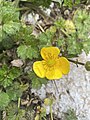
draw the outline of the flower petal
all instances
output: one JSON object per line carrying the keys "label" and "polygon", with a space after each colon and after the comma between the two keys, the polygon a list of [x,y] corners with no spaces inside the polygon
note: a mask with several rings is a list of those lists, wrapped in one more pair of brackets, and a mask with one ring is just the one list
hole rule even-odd
{"label": "flower petal", "polygon": [[62,76],[62,72],[58,69],[51,69],[53,70],[48,70],[46,73],[46,78],[50,80],[60,79]]}
{"label": "flower petal", "polygon": [[60,57],[59,60],[59,64],[60,70],[61,70],[63,74],[68,74],[68,73],[70,70],[70,64],[68,60],[64,57]]}
{"label": "flower petal", "polygon": [[57,58],[60,52],[59,48],[55,47],[43,47],[41,50],[41,55],[44,60],[50,59],[54,59]]}
{"label": "flower petal", "polygon": [[34,71],[38,77],[43,78],[45,77],[45,69],[43,67],[42,61],[36,61],[35,63],[34,61],[33,68]]}

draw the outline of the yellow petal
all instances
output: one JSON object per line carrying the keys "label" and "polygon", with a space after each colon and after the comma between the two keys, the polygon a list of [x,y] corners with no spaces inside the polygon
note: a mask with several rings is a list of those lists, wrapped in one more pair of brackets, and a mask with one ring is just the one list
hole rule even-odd
{"label": "yellow petal", "polygon": [[62,71],[61,73],[60,69],[51,69],[53,70],[48,70],[46,73],[46,78],[50,80],[60,79],[62,76]]}
{"label": "yellow petal", "polygon": [[36,61],[38,62],[34,62],[33,67],[34,72],[35,72],[38,77],[43,78],[45,77],[45,69],[43,67],[42,61]]}
{"label": "yellow petal", "polygon": [[41,50],[41,54],[42,58],[46,60],[49,59],[53,59],[57,58],[60,52],[59,48],[55,47],[43,47]]}
{"label": "yellow petal", "polygon": [[70,64],[68,60],[64,57],[60,57],[59,60],[59,64],[58,64],[60,68],[60,70],[61,70],[63,74],[68,74],[68,73],[70,70]]}

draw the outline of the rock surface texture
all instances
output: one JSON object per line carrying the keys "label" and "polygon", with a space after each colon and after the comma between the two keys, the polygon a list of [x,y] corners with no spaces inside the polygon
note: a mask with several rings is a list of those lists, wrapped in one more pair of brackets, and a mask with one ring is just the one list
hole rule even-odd
{"label": "rock surface texture", "polygon": [[[86,71],[84,67],[84,66],[79,65],[78,68],[75,64],[71,63],[71,68],[70,72],[67,76],[63,76],[63,78],[59,80],[51,81],[49,81],[47,85],[42,85],[41,89],[38,90],[32,89],[32,93],[33,91],[37,96],[38,94],[40,98],[43,99],[46,97],[46,93],[52,93],[55,98],[55,101],[53,105],[53,110],[56,115],[57,115],[60,119],[63,114],[63,113],[67,112],[68,109],[74,109],[75,113],[76,111],[76,115],[78,119],[79,120],[90,120],[90,72]],[[87,57],[84,51],[78,58],[78,60],[82,62],[86,62],[88,59],[90,62],[90,53]],[[47,108],[47,114],[49,111],[48,106]],[[76,61],[76,58],[75,59]]]}

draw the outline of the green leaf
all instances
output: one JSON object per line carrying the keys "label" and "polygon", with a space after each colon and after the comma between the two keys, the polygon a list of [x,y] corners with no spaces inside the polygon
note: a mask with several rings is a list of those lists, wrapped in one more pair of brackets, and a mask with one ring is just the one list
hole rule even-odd
{"label": "green leaf", "polygon": [[0,92],[0,110],[3,110],[7,105],[8,107],[8,105],[10,101],[8,94],[4,92]]}
{"label": "green leaf", "polygon": [[2,19],[2,15],[3,17],[2,11],[3,1],[0,1],[0,26],[1,28]]}
{"label": "green leaf", "polygon": [[1,42],[3,38],[2,39],[3,35],[2,26],[0,24],[0,42]]}
{"label": "green leaf", "polygon": [[27,46],[25,45],[20,45],[17,49],[18,56],[23,59],[27,59],[26,58]]}
{"label": "green leaf", "polygon": [[60,47],[62,47],[65,43],[64,39],[62,38],[63,39],[58,39],[57,41],[57,45]]}
{"label": "green leaf", "polygon": [[55,21],[55,23],[56,27],[61,29],[65,27],[64,23],[65,25],[65,20],[61,17],[60,19]]}
{"label": "green leaf", "polygon": [[8,120],[26,120],[25,117],[25,110],[23,109],[18,109],[18,105],[14,102],[10,102],[10,103],[6,109],[7,117]]}
{"label": "green leaf", "polygon": [[10,86],[12,87],[8,87],[6,93],[7,91],[8,97],[9,95],[10,100],[14,100],[14,101],[18,99],[20,96],[21,98],[21,96],[23,92],[23,91],[27,90],[29,86],[27,82],[27,84],[21,84],[17,82],[13,82],[15,83]]}
{"label": "green leaf", "polygon": [[11,21],[7,22],[3,25],[3,31],[10,35],[15,34],[18,30],[19,32],[20,27],[20,23],[15,22]]}
{"label": "green leaf", "polygon": [[16,7],[15,9],[15,5],[14,7],[13,2],[5,1],[4,1],[2,5],[0,13],[2,14],[2,19],[4,24],[7,22],[11,21],[11,20],[15,22],[16,20],[16,22],[19,21],[19,12],[18,12]]}
{"label": "green leaf", "polygon": [[25,0],[31,2],[33,3],[31,4],[34,4],[38,6],[49,7],[49,6],[51,2],[51,0]]}
{"label": "green leaf", "polygon": [[87,11],[83,9],[83,10],[78,9],[75,14],[74,17],[74,19],[75,25],[77,29],[77,33],[78,39],[82,42],[83,48],[87,54],[89,53],[90,49],[90,32],[89,34],[90,28],[90,13]]}
{"label": "green leaf", "polygon": [[1,44],[2,44],[3,47],[6,51],[6,49],[10,49],[14,46],[14,42],[11,38],[10,36],[6,35],[3,39]]}
{"label": "green leaf", "polygon": [[46,34],[45,33],[41,33],[38,37],[38,39],[39,39],[41,44],[47,44],[48,40],[48,38]]}
{"label": "green leaf", "polygon": [[65,118],[63,119],[68,120],[77,120],[77,118],[74,110],[72,109],[67,110],[67,113],[65,114]]}
{"label": "green leaf", "polygon": [[22,45],[18,47],[17,52],[19,57],[23,59],[25,59],[30,58],[28,59],[38,58],[38,52],[36,48],[32,48],[30,45],[26,46],[27,45]]}
{"label": "green leaf", "polygon": [[[43,47],[49,45],[47,46],[51,46],[51,42],[55,33],[56,30],[51,31],[53,30],[49,29],[47,29],[49,30],[46,30],[46,32],[42,33],[38,36],[39,42],[39,48]],[[42,47],[40,47],[40,46],[41,46]]]}
{"label": "green leaf", "polygon": [[84,41],[83,44],[83,49],[86,53],[87,55],[90,51],[90,38],[88,39],[86,40],[88,41]]}
{"label": "green leaf", "polygon": [[32,48],[30,45],[27,50],[27,56],[26,54],[27,58],[31,59],[36,58],[38,58],[38,52],[36,48]]}
{"label": "green leaf", "polygon": [[[78,23],[82,24],[83,22],[89,18],[88,13],[87,11],[83,9],[84,10],[80,9],[76,9],[78,10],[76,11],[74,16],[74,20],[76,24]],[[78,27],[78,26],[77,25],[77,27]]]}
{"label": "green leaf", "polygon": [[[5,65],[1,68],[0,69],[0,77],[4,76],[7,72],[8,71],[8,67]],[[1,82],[1,78],[0,80]]]}
{"label": "green leaf", "polygon": [[19,17],[19,11],[18,11],[16,7],[15,9],[15,5],[14,7],[13,2],[3,0],[5,1],[1,2],[0,7],[0,17],[1,15],[0,20],[0,40],[1,42],[3,38],[2,38],[4,34],[5,37],[5,34],[12,35],[16,34],[17,31],[19,31],[21,24],[20,26]]}
{"label": "green leaf", "polygon": [[64,0],[64,6],[68,6],[70,8],[75,5],[79,4],[80,2],[80,0],[75,0],[75,2],[72,0]]}
{"label": "green leaf", "polygon": [[15,35],[16,39],[21,40],[28,41],[32,40],[30,39],[31,37],[31,35],[33,31],[33,27],[31,26],[27,26],[22,24],[22,26],[20,28],[19,32]]}
{"label": "green leaf", "polygon": [[1,67],[3,68],[0,69],[0,85],[1,85],[6,88],[6,87],[11,85],[13,80],[18,77],[20,76],[21,72],[18,68],[13,67],[10,69],[6,66],[5,65]]}
{"label": "green leaf", "polygon": [[20,69],[16,68],[17,67],[12,67],[9,71],[9,75],[8,76],[13,79],[14,79],[20,76],[21,72]]}
{"label": "green leaf", "polygon": [[37,89],[41,87],[43,83],[44,84],[47,84],[48,80],[45,78],[40,78],[37,76],[36,76],[34,72],[30,72],[28,76],[31,80],[32,82],[32,88]]}
{"label": "green leaf", "polygon": [[83,46],[81,41],[78,39],[76,39],[78,38],[74,35],[71,36],[67,38],[67,42],[68,48],[67,46],[68,54],[77,55],[81,53],[82,51]]}
{"label": "green leaf", "polygon": [[22,109],[21,108],[18,112],[18,115],[16,116],[16,120],[26,120],[24,116],[25,116],[25,113],[26,111]]}
{"label": "green leaf", "polygon": [[16,117],[18,110],[17,104],[14,102],[10,102],[10,104],[8,105],[6,109],[7,115],[8,120],[16,120]]}

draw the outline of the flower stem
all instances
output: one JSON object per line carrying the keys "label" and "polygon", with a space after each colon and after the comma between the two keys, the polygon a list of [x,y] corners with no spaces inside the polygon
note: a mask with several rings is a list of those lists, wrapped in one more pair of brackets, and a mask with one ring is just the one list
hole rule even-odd
{"label": "flower stem", "polygon": [[53,120],[52,108],[52,103],[50,106],[50,112],[51,120]]}
{"label": "flower stem", "polygon": [[85,64],[86,63],[78,62],[78,60],[75,61],[75,60],[68,59],[69,61],[75,63],[76,65],[79,64],[84,66]]}
{"label": "flower stem", "polygon": [[59,91],[57,85],[56,86],[56,81],[55,80],[53,81],[55,86],[58,93],[59,95]]}

